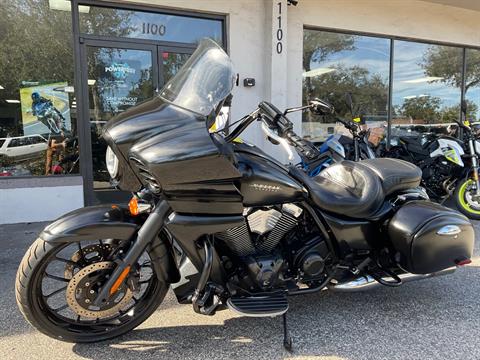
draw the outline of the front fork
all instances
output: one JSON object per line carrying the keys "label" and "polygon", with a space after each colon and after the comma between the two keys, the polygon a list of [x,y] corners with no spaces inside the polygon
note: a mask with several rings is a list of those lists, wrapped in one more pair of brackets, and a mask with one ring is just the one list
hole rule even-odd
{"label": "front fork", "polygon": [[164,224],[165,219],[170,209],[166,201],[160,201],[141,227],[133,244],[128,250],[124,258],[116,261],[117,265],[115,269],[100,291],[93,303],[96,306],[100,306],[112,296],[124,281],[130,272],[131,268],[135,264],[147,247],[156,237],[158,235]]}
{"label": "front fork", "polygon": [[478,167],[479,169],[479,161],[478,156],[476,153],[474,143],[472,139],[470,139],[468,145],[469,143],[469,150],[471,155],[472,167],[472,174],[475,185],[475,196],[477,199],[480,198],[480,185]]}

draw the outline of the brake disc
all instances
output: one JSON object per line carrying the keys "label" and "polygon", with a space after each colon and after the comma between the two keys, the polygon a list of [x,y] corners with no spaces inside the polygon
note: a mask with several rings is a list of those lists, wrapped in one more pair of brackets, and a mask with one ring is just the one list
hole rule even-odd
{"label": "brake disc", "polygon": [[92,264],[85,267],[76,273],[67,285],[66,294],[66,299],[69,306],[77,315],[91,319],[104,318],[115,315],[131,301],[133,297],[133,293],[126,283],[120,286],[115,296],[100,306],[94,306],[93,302],[96,297],[101,286],[105,283],[115,267],[115,262],[104,261]]}
{"label": "brake disc", "polygon": [[[83,247],[81,251],[77,250],[70,259],[73,263],[69,263],[65,266],[64,275],[65,279],[72,279],[74,275],[74,271],[76,267],[81,267],[87,265],[81,263],[82,259],[88,263],[91,262],[98,262],[105,259],[103,254],[110,253],[112,248],[110,244],[94,244]],[[90,256],[95,253],[99,255],[93,256]]]}

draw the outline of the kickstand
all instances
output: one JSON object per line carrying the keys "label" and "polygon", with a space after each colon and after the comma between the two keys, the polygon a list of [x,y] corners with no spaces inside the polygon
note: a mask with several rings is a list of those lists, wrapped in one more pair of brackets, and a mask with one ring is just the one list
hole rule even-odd
{"label": "kickstand", "polygon": [[283,320],[283,324],[284,336],[283,343],[284,347],[288,352],[292,352],[293,350],[292,339],[289,333],[287,325],[287,313],[285,312],[282,316]]}

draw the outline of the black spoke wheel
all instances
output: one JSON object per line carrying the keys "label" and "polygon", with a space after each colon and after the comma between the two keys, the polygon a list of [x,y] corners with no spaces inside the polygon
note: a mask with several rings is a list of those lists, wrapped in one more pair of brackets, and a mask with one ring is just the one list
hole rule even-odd
{"label": "black spoke wheel", "polygon": [[147,251],[138,261],[127,280],[107,303],[99,307],[92,306],[96,293],[107,280],[114,267],[114,260],[117,245],[116,241],[106,241],[53,244],[37,239],[26,253],[17,272],[16,285],[16,293],[17,303],[25,318],[36,328],[47,335],[67,342],[92,342],[105,340],[124,334],[142,323],[156,310],[163,300],[168,289],[168,285],[159,279],[150,261],[155,255]]}

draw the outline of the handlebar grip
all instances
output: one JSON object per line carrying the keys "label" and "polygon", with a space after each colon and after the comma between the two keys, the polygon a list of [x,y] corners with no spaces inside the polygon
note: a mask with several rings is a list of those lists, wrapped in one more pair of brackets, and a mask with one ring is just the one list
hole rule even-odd
{"label": "handlebar grip", "polygon": [[317,148],[308,142],[301,138],[292,131],[290,131],[285,134],[285,137],[289,140],[292,145],[294,145],[297,150],[301,155],[301,156],[305,157],[309,160],[311,160],[315,158],[319,155],[319,152]]}

